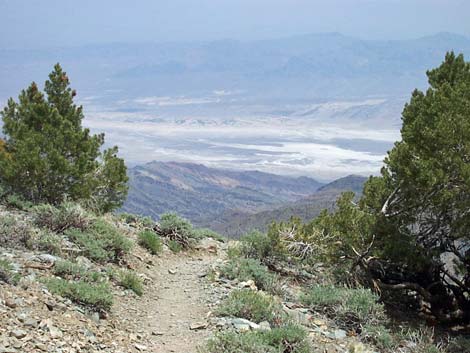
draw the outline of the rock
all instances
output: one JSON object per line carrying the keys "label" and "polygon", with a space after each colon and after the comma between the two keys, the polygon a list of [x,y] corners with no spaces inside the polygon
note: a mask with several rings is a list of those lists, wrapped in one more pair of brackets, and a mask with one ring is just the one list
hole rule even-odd
{"label": "rock", "polygon": [[200,240],[198,244],[196,246],[196,250],[200,250],[205,251],[216,254],[218,250],[219,246],[219,242],[211,238],[205,238]]}
{"label": "rock", "polygon": [[48,351],[48,347],[43,343],[36,343],[35,348],[40,350],[46,352]]}
{"label": "rock", "polygon": [[152,335],[157,336],[163,336],[164,334],[163,332],[159,331],[152,331]]}
{"label": "rock", "polygon": [[31,261],[35,261],[39,262],[46,263],[54,264],[59,258],[53,255],[49,254],[38,254],[40,255],[36,255],[30,258]]}
{"label": "rock", "polygon": [[361,343],[353,343],[353,344],[349,346],[349,348],[348,352],[351,353],[374,353],[374,351],[368,349]]}
{"label": "rock", "polygon": [[245,282],[240,282],[238,286],[241,289],[246,288],[250,288],[252,290],[256,290],[258,289],[254,281],[253,280],[249,280]]}
{"label": "rock", "polygon": [[18,339],[22,339],[22,338],[26,337],[27,333],[26,331],[18,329],[17,329],[10,332],[10,336],[14,337]]}
{"label": "rock", "polygon": [[292,320],[296,321],[302,325],[307,326],[309,326],[312,320],[313,320],[313,316],[309,313],[304,310],[303,308],[291,309],[286,306],[284,306],[283,310],[285,311]]}
{"label": "rock", "polygon": [[259,323],[259,330],[262,331],[270,331],[271,329],[270,323],[266,321],[264,321]]}
{"label": "rock", "polygon": [[168,273],[173,275],[176,274],[176,271],[171,269],[168,269]]}
{"label": "rock", "polygon": [[324,333],[325,335],[326,336],[333,339],[339,340],[343,339],[347,337],[347,335],[346,331],[339,329],[337,329],[332,332],[326,332]]}
{"label": "rock", "polygon": [[91,318],[93,322],[98,323],[100,322],[100,314],[98,312],[94,312],[90,315],[90,319]]}
{"label": "rock", "polygon": [[207,328],[207,323],[199,322],[198,323],[194,323],[190,325],[190,330],[198,330]]}
{"label": "rock", "polygon": [[137,350],[142,351],[144,351],[148,349],[148,347],[144,345],[136,343],[135,345],[134,343],[134,346]]}
{"label": "rock", "polygon": [[63,335],[62,331],[58,328],[54,326],[48,326],[51,338],[54,339],[61,338]]}
{"label": "rock", "polygon": [[83,256],[78,256],[75,260],[77,264],[83,267],[88,270],[89,269],[93,267],[93,265],[92,261],[87,258]]}
{"label": "rock", "polygon": [[9,348],[1,346],[0,347],[0,353],[16,353],[19,351],[13,348]]}
{"label": "rock", "polygon": [[28,318],[24,320],[24,326],[29,327],[33,327],[33,328],[38,326],[38,320],[32,318]]}
{"label": "rock", "polygon": [[231,323],[236,330],[240,332],[244,332],[252,330],[259,330],[260,326],[257,324],[245,319],[241,318],[236,318],[231,320]]}
{"label": "rock", "polygon": [[17,307],[17,305],[15,301],[9,298],[8,297],[5,301],[5,306],[6,306],[13,309]]}

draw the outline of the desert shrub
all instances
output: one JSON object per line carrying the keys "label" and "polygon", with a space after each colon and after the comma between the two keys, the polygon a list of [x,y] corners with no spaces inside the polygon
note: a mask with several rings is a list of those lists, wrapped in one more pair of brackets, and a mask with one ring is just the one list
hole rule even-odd
{"label": "desert shrub", "polygon": [[308,336],[306,331],[298,325],[286,324],[268,331],[251,332],[239,334],[231,332],[220,334],[209,341],[204,351],[208,353],[218,353],[220,352],[229,353],[310,353],[312,349],[308,341]]}
{"label": "desert shrub", "polygon": [[465,353],[470,352],[470,337],[459,337],[452,339],[449,343],[447,349],[449,353]]}
{"label": "desert shrub", "polygon": [[279,353],[279,351],[265,343],[262,336],[251,333],[239,334],[232,332],[229,332],[220,334],[209,340],[206,347],[201,351],[205,353],[222,353],[220,352],[229,353]]}
{"label": "desert shrub", "polygon": [[41,230],[35,239],[33,248],[38,250],[46,252],[53,255],[62,255],[62,245],[63,239],[58,234],[50,232],[49,230]]}
{"label": "desert shrub", "polygon": [[282,252],[278,239],[267,235],[257,231],[254,231],[242,237],[238,246],[238,251],[241,257],[257,259],[267,265],[275,261],[280,261],[286,259],[285,253]]}
{"label": "desert shrub", "polygon": [[34,204],[29,201],[25,200],[24,198],[17,194],[11,193],[12,194],[7,194],[4,198],[4,203],[7,207],[12,208],[14,208],[20,210],[26,210],[30,209],[33,205]]}
{"label": "desert shrub", "polygon": [[221,316],[227,316],[243,318],[258,323],[266,320],[272,324],[278,325],[283,320],[284,316],[280,304],[271,296],[264,293],[250,290],[235,290],[230,293],[229,297],[225,299],[217,310],[217,314]]}
{"label": "desert shrub", "polygon": [[193,233],[192,237],[196,239],[211,238],[220,242],[224,242],[226,240],[223,236],[216,232],[210,229],[206,228],[198,228],[193,230]]}
{"label": "desert shrub", "polygon": [[256,259],[248,259],[243,258],[239,259],[231,259],[230,261],[220,268],[221,275],[228,279],[236,279],[243,281],[253,280],[259,289],[275,294],[282,294],[282,290],[280,286],[280,280],[278,276],[270,272],[266,266],[262,265],[260,261]]}
{"label": "desert shrub", "polygon": [[187,220],[173,213],[166,213],[161,216],[159,222],[156,227],[158,235],[159,235],[167,241],[169,247],[171,248],[172,246],[176,249],[174,244],[170,246],[169,242],[177,242],[183,249],[190,248],[195,240],[195,236],[194,229],[191,223]]}
{"label": "desert shrub", "polygon": [[11,247],[32,247],[31,240],[33,239],[34,233],[32,228],[29,224],[24,221],[18,221],[15,217],[6,215],[0,215],[0,245]]}
{"label": "desert shrub", "polygon": [[291,353],[308,353],[313,351],[308,339],[308,334],[305,329],[298,325],[292,324],[286,324],[279,327],[275,327],[270,331],[262,332],[258,333],[266,344],[276,348],[278,352]]}
{"label": "desert shrub", "polygon": [[143,295],[143,285],[141,280],[134,272],[130,271],[120,271],[118,275],[118,281],[119,285],[127,289],[129,289],[139,296]]}
{"label": "desert shrub", "polygon": [[102,263],[110,261],[116,262],[123,256],[130,251],[133,242],[120,233],[118,229],[113,225],[100,218],[94,221],[87,230],[83,231],[78,229],[70,229],[64,234],[70,239],[80,246],[86,256],[95,261]]}
{"label": "desert shrub", "polygon": [[170,233],[174,231],[179,233],[188,237],[193,237],[193,227],[191,223],[187,220],[181,217],[174,213],[166,213],[161,216],[159,223],[161,232],[165,234]]}
{"label": "desert shrub", "polygon": [[20,277],[20,274],[15,272],[13,266],[10,261],[9,261],[5,259],[0,259],[0,281],[10,284],[16,285],[19,281]]}
{"label": "desert shrub", "polygon": [[184,247],[178,242],[174,240],[169,240],[167,243],[168,248],[173,252],[175,253],[179,253],[179,252],[183,251]]}
{"label": "desert shrub", "polygon": [[326,314],[336,321],[339,326],[350,329],[354,329],[361,331],[363,325],[372,324],[385,320],[384,306],[378,302],[379,297],[368,289],[315,285],[305,292],[301,297],[301,302],[315,310]]}
{"label": "desert shrub", "polygon": [[62,260],[56,262],[53,269],[53,273],[57,276],[61,277],[65,279],[78,280],[82,280],[88,282],[100,282],[104,280],[104,276],[99,272],[94,271],[90,271],[81,265],[77,263],[66,260]]}
{"label": "desert shrub", "polygon": [[85,211],[79,204],[70,202],[64,202],[56,207],[49,204],[44,204],[36,206],[33,210],[34,222],[37,226],[43,227],[55,232],[61,233],[69,229],[74,228],[84,230],[89,226],[91,219],[90,214]]}
{"label": "desert shrub", "polygon": [[88,282],[83,280],[75,281],[70,281],[60,278],[52,278],[45,280],[46,286],[51,293],[67,298],[79,304],[93,308],[95,310],[109,310],[111,307],[113,302],[113,298],[108,284],[104,283],[99,283],[97,284]]}
{"label": "desert shrub", "polygon": [[407,342],[407,345],[413,346],[413,353],[443,353],[447,352],[442,342],[436,342],[434,330],[429,328],[420,328],[418,329],[404,329],[398,333],[398,337],[403,341]]}
{"label": "desert shrub", "polygon": [[143,230],[138,234],[139,244],[150,251],[153,254],[157,254],[161,252],[163,247],[162,241],[161,240],[159,236],[157,236],[155,232],[150,230]]}
{"label": "desert shrub", "polygon": [[384,326],[379,324],[380,325],[365,325],[363,328],[362,336],[366,341],[371,343],[382,351],[392,350],[396,345],[396,341],[394,336],[392,334],[389,329]]}
{"label": "desert shrub", "polygon": [[142,216],[134,214],[126,213],[120,213],[118,216],[120,220],[121,220],[127,224],[130,224],[138,226],[136,227],[152,228],[155,224],[155,223],[150,217],[146,216]]}

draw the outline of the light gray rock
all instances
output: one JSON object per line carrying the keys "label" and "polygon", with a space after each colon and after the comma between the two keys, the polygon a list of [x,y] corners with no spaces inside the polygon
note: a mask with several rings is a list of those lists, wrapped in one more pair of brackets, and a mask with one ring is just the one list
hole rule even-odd
{"label": "light gray rock", "polygon": [[14,337],[18,339],[21,339],[25,337],[26,337],[27,333],[26,331],[19,329],[18,329],[11,331],[10,334],[13,338]]}

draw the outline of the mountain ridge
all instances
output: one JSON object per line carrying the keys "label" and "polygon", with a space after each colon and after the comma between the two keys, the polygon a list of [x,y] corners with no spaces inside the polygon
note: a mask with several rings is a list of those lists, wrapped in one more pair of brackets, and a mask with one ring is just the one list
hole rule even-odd
{"label": "mountain ridge", "polygon": [[365,178],[357,175],[352,175],[324,184],[304,176],[299,177],[285,176],[256,171],[241,171],[208,167],[201,164],[178,162],[163,162],[155,161],[129,169],[130,183],[129,196],[121,211],[139,214],[157,219],[165,212],[175,212],[190,220],[194,225],[207,227],[224,234],[236,237],[252,229],[264,229],[274,220],[286,220],[295,214],[305,220],[313,218],[324,208],[331,209],[337,197],[344,191],[353,191],[360,195]]}

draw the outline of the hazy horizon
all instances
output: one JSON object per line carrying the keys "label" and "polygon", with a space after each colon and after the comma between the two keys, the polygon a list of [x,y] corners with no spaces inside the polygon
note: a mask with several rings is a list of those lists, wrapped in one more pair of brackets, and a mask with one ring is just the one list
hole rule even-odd
{"label": "hazy horizon", "polygon": [[327,1],[297,0],[201,0],[197,2],[186,0],[161,1],[141,0],[137,4],[122,0],[83,1],[79,3],[56,0],[1,0],[0,5],[0,20],[5,30],[0,32],[0,47],[4,49],[11,48],[36,48],[63,47],[120,42],[141,42],[208,41],[224,39],[253,40],[280,38],[312,33],[326,33],[335,32],[361,39],[384,40],[414,39],[442,32],[447,32],[470,36],[470,26],[465,16],[470,11],[470,3],[462,0],[333,0]]}
{"label": "hazy horizon", "polygon": [[400,114],[413,89],[426,87],[425,71],[439,65],[448,49],[470,55],[470,24],[466,18],[470,3],[459,0],[337,0],[323,1],[301,0],[206,0],[140,1],[136,4],[123,0],[83,1],[77,3],[54,0],[2,0],[0,4],[0,21],[6,30],[0,31],[0,107],[33,81],[43,84],[56,61],[62,64],[78,94],[75,101],[85,107],[84,125],[96,132],[105,132],[107,144],[116,144],[129,165],[142,164],[153,160],[195,162],[214,167],[251,170],[255,169],[279,174],[306,175],[325,181],[354,173],[365,175],[379,172],[385,154],[399,137]]}

